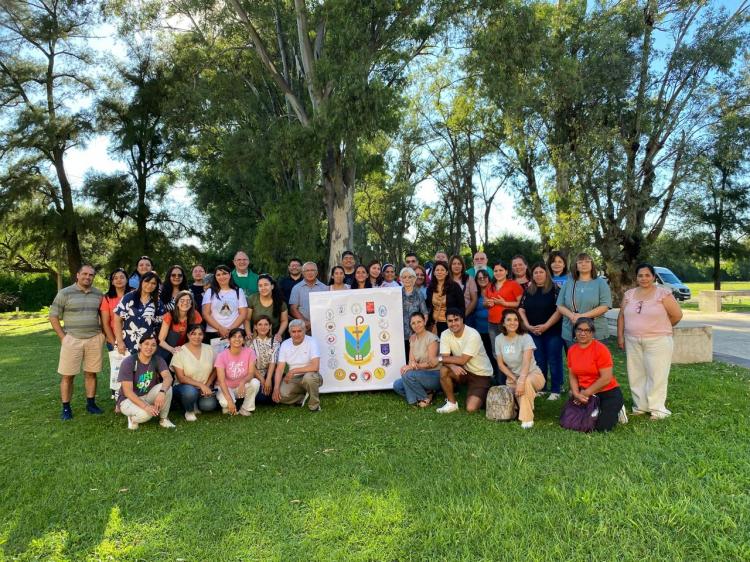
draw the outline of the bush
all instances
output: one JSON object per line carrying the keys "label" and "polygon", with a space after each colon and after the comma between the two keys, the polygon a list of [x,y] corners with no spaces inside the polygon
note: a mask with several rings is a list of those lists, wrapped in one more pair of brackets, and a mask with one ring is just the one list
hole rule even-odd
{"label": "bush", "polygon": [[56,281],[47,274],[31,274],[23,276],[19,280],[20,300],[22,309],[26,311],[36,311],[48,305],[53,301],[57,291]]}

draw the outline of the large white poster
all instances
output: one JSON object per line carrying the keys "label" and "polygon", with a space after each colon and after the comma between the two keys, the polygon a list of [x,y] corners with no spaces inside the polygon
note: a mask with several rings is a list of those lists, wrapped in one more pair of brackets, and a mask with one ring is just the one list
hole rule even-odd
{"label": "large white poster", "polygon": [[320,390],[322,393],[388,389],[392,388],[393,382],[400,377],[400,369],[405,363],[402,303],[402,288],[375,288],[370,289],[317,292],[310,294],[312,335],[318,343],[321,353],[320,370],[324,383]]}

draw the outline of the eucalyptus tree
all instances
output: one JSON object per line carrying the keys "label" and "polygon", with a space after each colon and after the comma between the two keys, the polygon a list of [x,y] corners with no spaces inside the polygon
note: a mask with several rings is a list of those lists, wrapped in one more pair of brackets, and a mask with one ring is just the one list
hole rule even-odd
{"label": "eucalyptus tree", "polygon": [[66,169],[66,158],[71,150],[82,146],[93,129],[91,119],[85,108],[87,99],[96,87],[90,75],[94,58],[86,43],[98,18],[98,3],[76,0],[6,0],[0,3],[0,107],[4,115],[0,123],[0,193],[2,200],[0,212],[29,211],[29,220],[35,223],[35,217],[47,215],[43,227],[64,242],[67,269],[72,275],[82,263],[79,218],[76,211],[76,194]]}

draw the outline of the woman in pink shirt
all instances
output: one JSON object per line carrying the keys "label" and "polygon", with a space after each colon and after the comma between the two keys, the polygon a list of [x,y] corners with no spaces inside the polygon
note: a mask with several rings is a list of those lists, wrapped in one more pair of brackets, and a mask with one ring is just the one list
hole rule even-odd
{"label": "woman in pink shirt", "polygon": [[639,264],[636,269],[637,287],[629,290],[624,294],[617,323],[618,343],[619,347],[627,352],[627,370],[633,402],[633,415],[650,413],[652,421],[662,419],[672,414],[666,407],[667,387],[673,348],[673,326],[682,319],[682,310],[669,290],[656,285],[655,269],[649,264]]}
{"label": "woman in pink shirt", "polygon": [[235,403],[236,399],[244,399],[238,414],[245,416],[251,415],[255,410],[255,399],[260,387],[259,375],[255,367],[256,355],[252,349],[244,347],[245,337],[245,331],[241,328],[234,328],[228,333],[229,347],[220,353],[215,360],[217,387],[218,387],[217,398],[222,408],[222,413],[234,415],[238,413]]}

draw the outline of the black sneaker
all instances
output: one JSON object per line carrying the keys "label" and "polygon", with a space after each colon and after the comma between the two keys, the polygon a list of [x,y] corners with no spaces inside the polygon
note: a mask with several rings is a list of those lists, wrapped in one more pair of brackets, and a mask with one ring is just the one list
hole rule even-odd
{"label": "black sneaker", "polygon": [[95,404],[88,404],[86,407],[86,411],[90,414],[98,415],[103,414],[103,410],[100,408]]}
{"label": "black sneaker", "polygon": [[73,414],[72,409],[68,408],[63,408],[62,412],[60,417],[62,421],[68,421],[73,419]]}

